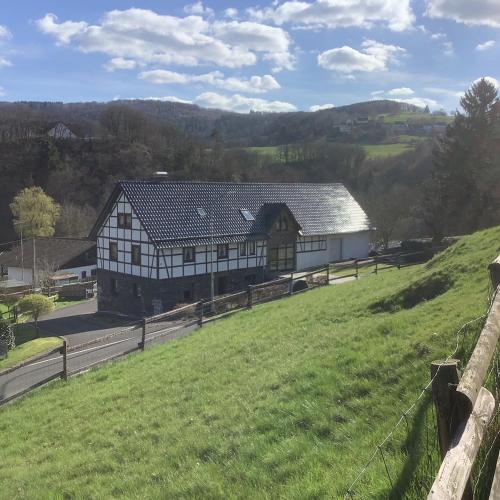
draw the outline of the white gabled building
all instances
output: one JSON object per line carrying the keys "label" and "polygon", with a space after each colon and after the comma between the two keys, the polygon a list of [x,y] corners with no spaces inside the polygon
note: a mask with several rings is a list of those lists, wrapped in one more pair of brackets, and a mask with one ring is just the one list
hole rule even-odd
{"label": "white gabled building", "polygon": [[368,256],[370,227],[368,217],[342,184],[278,184],[187,182],[123,181],[118,183],[89,236],[97,241],[98,304],[100,310],[112,310],[134,315],[156,314],[180,304],[210,297],[210,271],[215,273],[216,293],[220,294],[241,289],[250,284],[262,281],[280,273],[304,270],[347,258],[359,258]]}

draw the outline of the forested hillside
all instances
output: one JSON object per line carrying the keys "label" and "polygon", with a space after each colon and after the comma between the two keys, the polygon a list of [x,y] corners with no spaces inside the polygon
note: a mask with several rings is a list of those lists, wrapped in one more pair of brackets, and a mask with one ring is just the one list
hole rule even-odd
{"label": "forested hillside", "polygon": [[[391,101],[375,101],[309,113],[260,113],[240,114],[203,109],[193,105],[152,101],[124,101],[109,103],[0,103],[0,243],[15,239],[9,206],[16,193],[26,186],[39,185],[62,206],[56,232],[60,236],[82,236],[86,234],[117,179],[149,178],[156,170],[167,170],[170,179],[284,182],[342,182],[357,196],[377,227],[379,240],[386,245],[389,239],[465,232],[499,222],[497,178],[497,139],[499,124],[496,90],[485,82],[474,85],[463,104],[464,113],[452,118]],[[50,129],[61,122],[71,131],[71,138],[50,135]],[[466,218],[460,211],[469,206]],[[480,217],[487,209],[489,217]]]}

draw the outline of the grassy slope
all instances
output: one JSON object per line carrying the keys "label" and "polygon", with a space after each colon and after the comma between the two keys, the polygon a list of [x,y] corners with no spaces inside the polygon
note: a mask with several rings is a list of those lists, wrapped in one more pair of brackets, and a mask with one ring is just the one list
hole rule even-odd
{"label": "grassy slope", "polygon": [[0,370],[4,370],[24,361],[29,358],[55,348],[62,343],[60,338],[56,337],[48,337],[36,338],[34,326],[20,323],[22,324],[13,325],[16,342],[16,346],[13,350],[9,352],[8,356],[0,361]]}
{"label": "grassy slope", "polygon": [[[486,266],[499,251],[500,227],[464,239],[426,266],[387,271],[359,281],[320,289],[245,311],[206,327],[186,338],[150,350],[66,382],[56,382],[0,410],[0,432],[3,437],[0,452],[0,497],[126,497],[269,498],[324,498],[339,497],[406,406],[428,380],[430,361],[454,350],[454,332],[462,323],[485,312],[488,288]],[[435,274],[454,284],[446,293],[412,308],[398,310],[403,289],[413,290],[422,281]],[[386,498],[389,486],[381,460],[375,462],[357,489],[362,498]],[[385,455],[393,479],[413,472],[414,460],[407,457],[399,443],[386,446]],[[408,422],[416,427],[412,440],[422,442],[422,404]],[[373,312],[373,304],[380,302],[393,312]],[[423,498],[422,491],[410,493],[411,498]],[[427,470],[426,485],[433,477]]]}
{"label": "grassy slope", "polygon": [[448,116],[434,115],[425,113],[405,112],[400,113],[380,115],[379,119],[380,119],[385,123],[393,123],[397,122],[412,123],[423,123],[427,124],[438,123],[450,123],[455,118],[452,116]]}

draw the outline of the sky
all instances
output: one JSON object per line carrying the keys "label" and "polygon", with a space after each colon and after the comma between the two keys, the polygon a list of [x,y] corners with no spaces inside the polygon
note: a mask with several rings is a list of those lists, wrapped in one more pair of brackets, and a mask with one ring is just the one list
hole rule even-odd
{"label": "sky", "polygon": [[140,1],[118,0],[20,0],[16,2],[3,0],[0,12],[0,100],[11,101],[29,100],[74,102],[140,98],[174,100],[239,112],[260,111],[310,111],[364,101],[387,98],[451,112],[458,108],[461,94],[478,78],[489,77],[496,85],[500,79],[500,0],[258,0],[254,1],[218,0],[194,1],[160,0]]}

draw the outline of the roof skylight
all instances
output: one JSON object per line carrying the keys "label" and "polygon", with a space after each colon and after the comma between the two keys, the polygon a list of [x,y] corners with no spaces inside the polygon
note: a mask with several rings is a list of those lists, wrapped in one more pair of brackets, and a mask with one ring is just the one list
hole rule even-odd
{"label": "roof skylight", "polygon": [[255,217],[253,216],[249,210],[245,209],[240,209],[240,212],[245,220],[248,221],[255,221]]}
{"label": "roof skylight", "polygon": [[207,213],[205,209],[201,207],[198,208],[196,208],[196,210],[201,219],[207,216]]}

